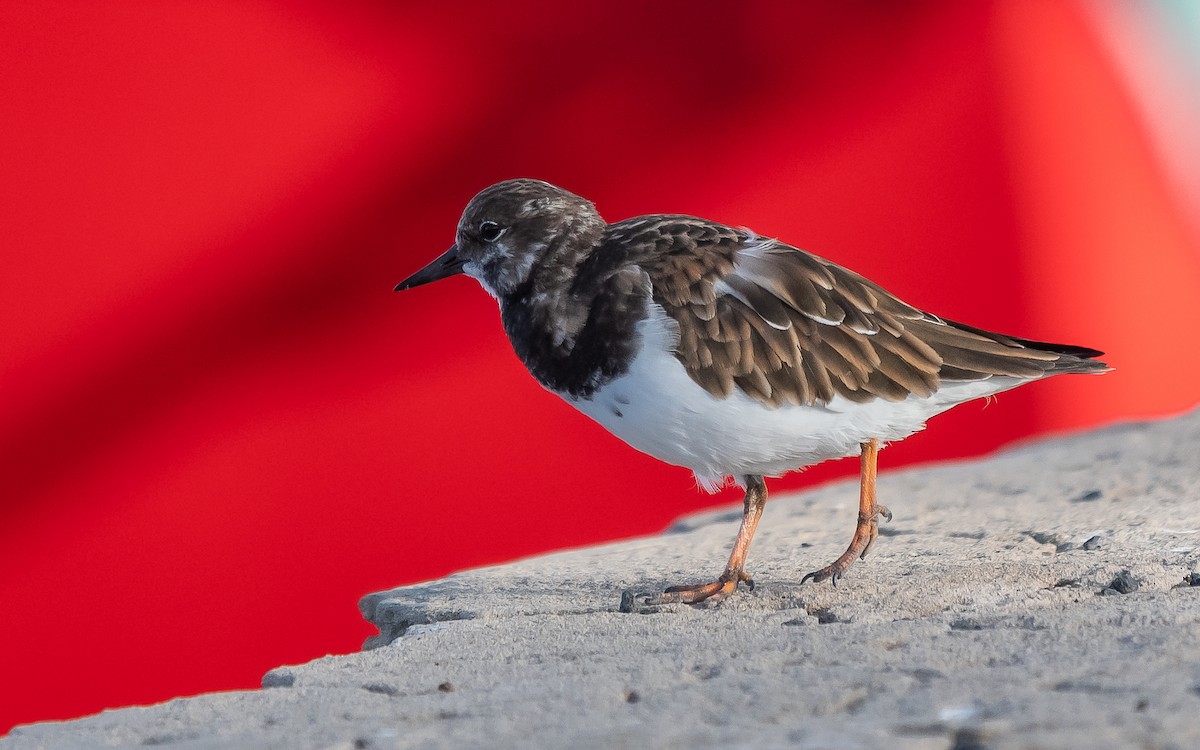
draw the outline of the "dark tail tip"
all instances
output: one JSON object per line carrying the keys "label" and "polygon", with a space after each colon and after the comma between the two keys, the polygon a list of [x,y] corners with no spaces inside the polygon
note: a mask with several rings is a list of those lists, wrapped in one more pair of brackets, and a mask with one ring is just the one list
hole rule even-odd
{"label": "dark tail tip", "polygon": [[1086,347],[1072,345],[1043,342],[1016,338],[1014,341],[1029,348],[1055,353],[1064,357],[1055,362],[1051,368],[1051,372],[1062,373],[1097,374],[1107,372],[1112,369],[1108,364],[1097,359],[1105,353],[1101,351]]}
{"label": "dark tail tip", "polygon": [[1104,355],[1104,352],[1090,348],[1072,345],[1047,343],[1020,339],[1016,339],[1017,342],[1027,347],[1050,352],[1067,355],[1086,360],[1094,359]]}

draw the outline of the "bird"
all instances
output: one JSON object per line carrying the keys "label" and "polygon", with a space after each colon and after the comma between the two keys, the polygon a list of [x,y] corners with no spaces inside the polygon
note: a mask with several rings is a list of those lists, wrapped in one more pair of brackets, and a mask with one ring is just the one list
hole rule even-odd
{"label": "bird", "polygon": [[[692,471],[700,487],[712,492],[732,481],[744,490],[742,519],[725,569],[712,581],[674,585],[659,593],[639,595],[639,605],[716,604],[753,580],[745,568],[749,548],[767,499],[765,480],[827,460],[858,456],[860,467],[859,511],[850,544],[836,560],[803,576],[800,583],[829,581],[835,586],[856,559],[865,558],[877,536],[879,518],[891,521],[892,513],[875,498],[878,450],[922,430],[928,419],[955,406],[1059,374],[1100,374],[1110,369],[1091,348],[1034,341],[972,327],[917,309],[863,276],[826,259],[755,232],[688,215],[653,213],[608,224],[590,200],[539,179],[503,180],[484,189],[467,202],[451,248],[394,287],[399,292],[463,273],[477,281],[499,304],[501,322],[515,352],[536,381],[638,451]],[[627,591],[621,609],[631,607]]]}

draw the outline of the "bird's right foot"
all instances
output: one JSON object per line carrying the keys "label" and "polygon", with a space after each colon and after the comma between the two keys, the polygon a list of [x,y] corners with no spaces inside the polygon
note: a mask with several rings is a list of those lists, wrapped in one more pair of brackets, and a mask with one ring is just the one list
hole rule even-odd
{"label": "bird's right foot", "polygon": [[753,591],[754,585],[751,576],[743,571],[727,571],[716,580],[703,584],[670,586],[662,594],[634,594],[631,590],[623,593],[620,608],[620,612],[639,612],[654,611],[661,605],[679,603],[694,605],[716,605],[734,593],[740,583],[745,583]]}

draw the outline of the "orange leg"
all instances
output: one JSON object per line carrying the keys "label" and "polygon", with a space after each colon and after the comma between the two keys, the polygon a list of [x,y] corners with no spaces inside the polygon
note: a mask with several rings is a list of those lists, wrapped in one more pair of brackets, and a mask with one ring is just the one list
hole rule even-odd
{"label": "orange leg", "polygon": [[644,597],[643,603],[649,605],[672,603],[696,604],[703,602],[717,603],[735,592],[740,582],[745,582],[753,588],[753,579],[743,570],[750,544],[767,498],[767,490],[761,476],[746,476],[745,480],[747,488],[744,503],[744,515],[725,571],[714,581],[704,584],[673,586],[660,595]]}
{"label": "orange leg", "polygon": [[856,528],[850,544],[844,553],[833,563],[817,571],[810,572],[801,579],[802,584],[810,579],[817,583],[829,579],[836,586],[837,582],[856,559],[864,559],[878,534],[878,517],[882,516],[889,521],[893,518],[887,507],[877,504],[875,488],[877,468],[878,440],[873,438],[861,445],[860,472],[860,504]]}

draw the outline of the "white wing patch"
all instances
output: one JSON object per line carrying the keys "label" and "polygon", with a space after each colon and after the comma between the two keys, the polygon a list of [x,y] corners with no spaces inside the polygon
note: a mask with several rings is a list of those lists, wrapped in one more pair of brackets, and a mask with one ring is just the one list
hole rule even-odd
{"label": "white wing patch", "polygon": [[780,324],[758,313],[754,306],[747,297],[724,281],[719,279],[714,285],[714,291],[717,296],[727,295],[736,299],[743,304],[750,310],[755,312],[765,322],[773,328],[780,330],[787,330],[792,327],[790,321],[785,325]]}
{"label": "white wing patch", "polygon": [[[772,263],[769,255],[783,251],[779,248],[787,248],[786,252],[796,252],[782,245],[778,240],[759,236],[748,229],[744,229],[750,236],[739,251],[739,257],[751,261],[734,263],[734,274],[759,287],[791,309],[796,309],[792,301],[783,293],[776,289],[770,274],[758,272],[754,266]],[[747,297],[725,281],[719,280],[713,286],[717,295],[727,295],[736,299],[755,312],[769,325],[779,330],[787,330],[792,324],[781,325],[759,312]],[[804,310],[796,310],[807,318],[823,325],[836,326],[843,324],[845,319],[833,319],[820,316]],[[818,276],[813,279],[814,283],[827,290],[833,289],[832,280]],[[852,325],[852,329],[865,335],[875,334],[877,330],[862,330]],[[868,309],[862,312],[872,312]]]}

